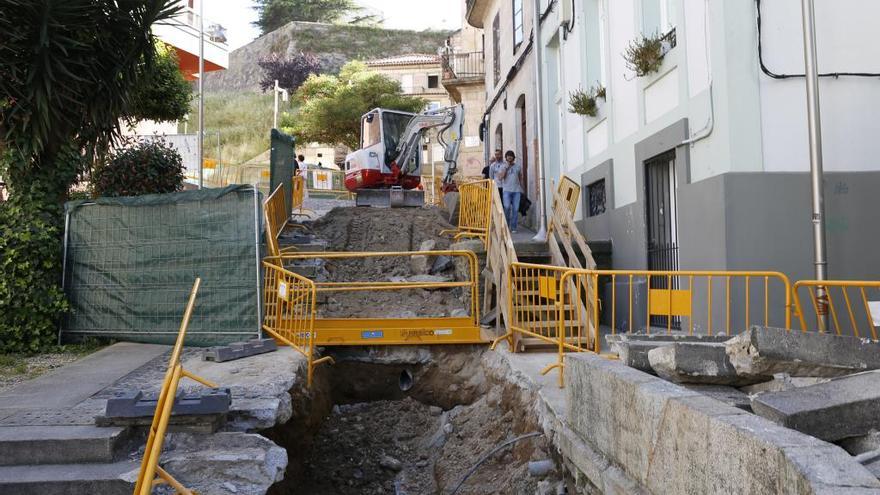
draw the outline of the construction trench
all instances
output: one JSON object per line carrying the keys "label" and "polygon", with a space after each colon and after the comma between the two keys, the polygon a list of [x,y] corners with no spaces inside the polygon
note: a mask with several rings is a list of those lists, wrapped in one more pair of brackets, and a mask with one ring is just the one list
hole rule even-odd
{"label": "construction trench", "polygon": [[[854,494],[880,493],[880,423],[865,407],[875,403],[850,393],[848,406],[828,405],[830,415],[807,435],[805,426],[774,416],[774,394],[789,394],[823,385],[847,390],[847,383],[835,384],[833,377],[880,367],[879,343],[841,337],[791,333],[765,328],[736,337],[632,334],[605,338],[620,360],[587,352],[566,354],[565,388],[558,387],[557,370],[542,376],[541,370],[556,359],[553,352],[511,353],[504,342],[492,351],[487,344],[449,345],[323,346],[318,351],[336,362],[316,367],[311,386],[306,383],[306,358],[290,349],[211,366],[195,362],[183,365],[220,383],[231,383],[233,393],[230,423],[207,448],[183,434],[171,434],[162,464],[201,493],[294,494],[601,494],[729,493]],[[443,250],[450,247],[448,213],[438,208],[381,209],[339,207],[309,225],[308,244],[332,252]],[[316,310],[319,317],[386,318],[444,317],[469,311],[468,290],[457,287],[320,294]],[[462,279],[462,267],[448,260],[386,257],[358,259],[298,260],[291,268],[319,281],[452,280]],[[856,429],[832,426],[841,413]],[[479,252],[480,241],[464,241]],[[257,384],[241,389],[241,380]],[[733,366],[749,370],[738,375]]]}
{"label": "construction trench", "polygon": [[[440,346],[325,347],[321,355],[334,357],[335,365],[318,367],[311,388],[303,387],[293,394],[293,415],[289,422],[262,433],[288,451],[288,466],[283,480],[272,487],[268,493],[351,494],[537,493],[538,484],[562,486],[561,471],[555,468],[552,451],[535,418],[524,414],[533,398],[504,378],[486,345],[452,345]],[[443,210],[428,207],[399,209],[337,208],[309,226],[315,243],[326,243],[326,250],[338,252],[446,250],[452,239],[439,233],[451,227]],[[453,289],[334,293],[318,300],[318,316],[387,318],[456,316],[468,314],[467,290]],[[383,281],[416,276],[445,280],[457,279],[455,263],[418,267],[409,258],[393,257],[386,258],[329,260],[308,270],[317,280],[348,281]],[[513,438],[531,434],[477,464],[481,455]]]}

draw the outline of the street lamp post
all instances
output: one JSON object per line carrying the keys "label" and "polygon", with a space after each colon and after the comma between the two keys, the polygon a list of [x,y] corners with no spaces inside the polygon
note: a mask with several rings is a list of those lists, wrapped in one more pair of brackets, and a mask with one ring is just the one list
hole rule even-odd
{"label": "street lamp post", "polygon": [[203,148],[204,142],[204,24],[203,20],[204,4],[204,0],[199,0],[199,58],[198,90],[199,94],[198,107],[199,121],[197,142],[198,166],[198,184],[200,190],[204,185],[204,152]]}

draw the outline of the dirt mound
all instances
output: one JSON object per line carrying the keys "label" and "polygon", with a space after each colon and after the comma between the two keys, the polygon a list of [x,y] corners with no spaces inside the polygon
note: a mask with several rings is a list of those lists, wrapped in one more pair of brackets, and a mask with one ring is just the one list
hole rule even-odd
{"label": "dirt mound", "polygon": [[[452,229],[443,210],[435,207],[390,209],[378,208],[338,207],[334,209],[310,226],[316,237],[327,242],[327,251],[364,252],[384,252],[419,251],[424,241],[432,240],[435,250],[449,249],[450,237],[439,234],[446,229]],[[337,292],[331,294],[319,305],[318,312],[321,317],[399,317],[468,315],[468,299],[463,297],[462,288],[439,290],[428,290]],[[325,260],[326,280],[335,282],[376,281],[388,282],[423,275],[414,272],[410,257],[391,256],[376,258],[332,259]],[[433,275],[445,280],[455,280],[454,270],[450,268]]]}

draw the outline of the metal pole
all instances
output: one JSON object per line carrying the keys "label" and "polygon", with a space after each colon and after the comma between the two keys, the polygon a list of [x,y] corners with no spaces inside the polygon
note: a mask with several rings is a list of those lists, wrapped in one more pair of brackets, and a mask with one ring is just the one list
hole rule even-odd
{"label": "metal pole", "polygon": [[197,145],[197,151],[199,159],[198,168],[198,185],[200,189],[204,187],[204,173],[203,169],[204,159],[203,148],[204,142],[204,28],[203,24],[204,0],[199,0],[199,69],[198,84],[199,98],[198,105],[199,123]]}
{"label": "metal pole", "polygon": [[535,105],[537,117],[537,136],[538,158],[537,166],[539,183],[538,192],[539,197],[537,203],[540,209],[539,218],[540,222],[538,231],[533,240],[545,241],[547,236],[546,223],[546,194],[544,169],[543,112],[542,55],[542,47],[540,23],[540,1],[532,0],[533,6],[533,46],[535,58],[536,101]]}
{"label": "metal pole", "polygon": [[273,124],[273,128],[277,129],[278,111],[278,107],[279,103],[278,101],[279,89],[278,80],[274,80],[274,91],[273,89],[274,96],[274,103]]}
{"label": "metal pole", "polygon": [[[827,280],[826,244],[825,231],[823,177],[823,163],[818,76],[815,33],[814,0],[802,0],[805,72],[811,173],[811,194],[815,276],[816,280]],[[817,290],[818,315],[825,323],[824,328],[827,329],[827,322],[828,295],[825,287],[819,286]]]}
{"label": "metal pole", "polygon": [[437,205],[436,196],[436,163],[434,162],[433,151],[430,139],[430,137],[426,138],[426,143],[428,148],[428,152],[432,169],[432,173],[431,200],[432,204]]}

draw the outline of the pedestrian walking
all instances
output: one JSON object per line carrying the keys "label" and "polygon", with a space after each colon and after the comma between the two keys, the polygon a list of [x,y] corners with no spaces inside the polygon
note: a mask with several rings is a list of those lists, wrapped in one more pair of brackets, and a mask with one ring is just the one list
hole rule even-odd
{"label": "pedestrian walking", "polygon": [[494,150],[494,156],[488,165],[488,174],[487,179],[493,179],[499,191],[499,195],[503,195],[503,187],[500,180],[497,175],[499,170],[506,166],[503,156],[503,151],[499,148]]}
{"label": "pedestrian walking", "polygon": [[511,232],[516,234],[520,203],[520,198],[524,189],[522,185],[522,167],[520,163],[516,161],[516,155],[512,150],[508,150],[504,155],[505,163],[501,165],[496,174],[496,181],[500,180],[503,189],[502,202],[508,226]]}

